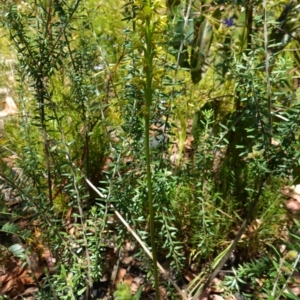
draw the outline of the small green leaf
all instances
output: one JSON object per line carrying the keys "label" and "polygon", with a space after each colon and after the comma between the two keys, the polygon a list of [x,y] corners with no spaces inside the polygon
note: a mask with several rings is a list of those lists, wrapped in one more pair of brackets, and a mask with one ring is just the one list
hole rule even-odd
{"label": "small green leaf", "polygon": [[22,245],[18,244],[15,244],[11,246],[8,249],[13,255],[18,257],[22,257],[24,256],[24,252],[25,250]]}

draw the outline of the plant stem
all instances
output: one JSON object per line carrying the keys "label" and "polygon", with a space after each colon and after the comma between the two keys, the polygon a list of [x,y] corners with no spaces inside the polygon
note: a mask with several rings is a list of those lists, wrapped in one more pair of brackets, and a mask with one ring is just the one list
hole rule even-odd
{"label": "plant stem", "polygon": [[263,0],[264,18],[264,40],[265,56],[265,60],[266,80],[267,100],[268,102],[268,117],[269,127],[268,131],[269,135],[269,139],[268,143],[270,144],[271,143],[272,131],[272,113],[271,109],[272,107],[271,94],[270,73],[270,66],[269,62],[270,60],[270,56],[268,48],[268,30],[267,9],[267,1]]}
{"label": "plant stem", "polygon": [[[145,58],[145,65],[144,66],[146,74],[145,97],[145,104],[146,104],[144,117],[145,119],[145,149],[147,169],[147,179],[148,197],[149,213],[150,231],[151,243],[153,259],[153,267],[155,286],[155,296],[156,300],[160,300],[159,289],[158,273],[157,264],[157,260],[155,240],[154,211],[152,195],[152,178],[151,167],[150,144],[150,122],[151,112],[150,112],[152,100],[152,84],[153,62],[152,36],[153,31],[152,30],[150,17],[146,17],[146,24],[145,31],[146,47],[144,52]],[[147,0],[147,5],[150,9],[151,5],[151,0]]]}
{"label": "plant stem", "polygon": [[154,274],[155,285],[156,295],[156,299],[158,300],[160,299],[159,294],[158,269],[157,271],[157,257],[156,252],[154,224],[154,211],[152,195],[152,185],[151,178],[152,180],[151,168],[150,164],[151,164],[150,154],[149,139],[149,113],[147,117],[145,115],[145,135],[146,151],[147,177],[148,198],[150,225],[150,230],[151,244],[153,260]]}

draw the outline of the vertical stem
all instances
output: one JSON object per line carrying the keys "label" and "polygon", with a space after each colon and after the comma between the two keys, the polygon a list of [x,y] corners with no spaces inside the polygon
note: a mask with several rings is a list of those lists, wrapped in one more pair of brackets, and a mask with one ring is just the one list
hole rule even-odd
{"label": "vertical stem", "polygon": [[[147,177],[148,199],[149,210],[150,226],[150,231],[151,243],[153,259],[154,279],[155,283],[155,296],[156,300],[160,300],[158,276],[157,261],[155,238],[154,217],[154,211],[152,195],[152,178],[151,167],[150,144],[150,124],[152,96],[152,82],[153,62],[153,58],[152,39],[153,29],[151,23],[151,17],[147,16],[146,19],[145,37],[146,41],[146,45],[144,53],[145,57],[145,64],[144,66],[146,74],[145,97],[146,106],[145,109],[145,149],[147,169]],[[151,0],[147,0],[147,5],[150,9],[151,5]]]}
{"label": "vertical stem", "polygon": [[[36,95],[38,99],[40,116],[41,121],[42,133],[44,142],[44,146],[46,157],[47,180],[48,188],[48,195],[50,203],[53,204],[52,189],[52,180],[51,171],[50,158],[49,143],[47,135],[47,131],[45,115],[45,100],[47,99],[46,94],[46,87],[43,81],[43,79],[39,78],[36,77]],[[43,70],[40,70],[39,74],[43,74]],[[45,78],[44,76],[41,77]]]}
{"label": "vertical stem", "polygon": [[252,0],[248,0],[246,8],[246,14],[247,38],[246,52],[248,55],[252,47],[252,38],[253,14],[253,4]]}
{"label": "vertical stem", "polygon": [[264,38],[265,58],[265,68],[266,72],[267,88],[267,95],[268,109],[268,113],[269,131],[268,129],[269,135],[269,143],[271,143],[272,131],[272,121],[271,108],[272,104],[271,99],[271,94],[270,75],[270,66],[269,64],[270,56],[268,48],[268,26],[267,21],[268,23],[267,16],[267,1],[263,0],[264,16]]}
{"label": "vertical stem", "polygon": [[158,300],[160,299],[159,294],[159,287],[158,276],[157,261],[156,248],[155,239],[154,218],[154,212],[152,194],[152,182],[151,165],[149,141],[149,126],[150,124],[149,113],[148,116],[145,116],[145,132],[146,154],[147,174],[147,178],[148,198],[149,210],[150,226],[150,230],[151,244],[153,260],[154,274],[155,287],[156,295],[156,299]]}

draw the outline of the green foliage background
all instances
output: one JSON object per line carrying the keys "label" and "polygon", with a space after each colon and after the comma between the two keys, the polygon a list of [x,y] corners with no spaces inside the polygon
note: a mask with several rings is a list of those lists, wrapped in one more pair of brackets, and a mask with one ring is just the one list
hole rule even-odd
{"label": "green foliage background", "polygon": [[[248,225],[259,219],[260,225],[254,233],[240,240],[235,253],[240,253],[242,263],[264,258],[265,253],[282,242],[282,227],[294,222],[285,215],[280,187],[297,179],[299,164],[299,28],[299,3],[291,1],[239,1],[233,4],[225,1],[167,1],[166,5],[160,1],[67,1],[50,0],[18,2],[8,1],[0,4],[1,26],[1,86],[9,87],[19,107],[19,114],[5,120],[5,129],[1,134],[1,158],[12,158],[14,169],[1,159],[1,184],[19,197],[17,208],[8,212],[6,201],[2,200],[4,220],[2,225],[12,233],[19,230],[5,222],[14,223],[18,215],[38,221],[43,242],[58,260],[54,271],[46,276],[38,298],[73,299],[88,292],[107,270],[105,262],[105,250],[109,241],[119,248],[127,238],[132,238],[122,224],[117,222],[110,231],[109,217],[113,210],[118,210],[149,247],[152,237],[159,257],[167,258],[178,283],[182,278],[183,269],[192,267],[199,275],[194,286],[190,285],[186,292],[193,296],[229,247],[244,219]],[[142,252],[137,251],[149,280],[154,268]],[[35,250],[38,242],[25,233],[24,240]],[[76,234],[70,234],[67,226],[70,210]],[[149,233],[149,218],[153,207],[155,232]],[[228,293],[239,290],[239,284],[231,284]],[[148,206],[151,180],[153,205]],[[92,188],[88,180],[100,190],[101,198]],[[147,159],[146,145],[150,145],[150,165]],[[253,270],[250,263],[240,277]],[[144,141],[150,131],[150,143]],[[273,288],[274,298],[280,291]],[[287,283],[280,277],[281,286]],[[151,166],[151,176],[146,168]]]}

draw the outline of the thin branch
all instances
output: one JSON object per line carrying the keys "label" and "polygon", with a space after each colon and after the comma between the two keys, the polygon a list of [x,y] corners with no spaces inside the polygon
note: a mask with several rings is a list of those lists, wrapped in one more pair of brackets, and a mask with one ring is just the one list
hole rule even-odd
{"label": "thin branch", "polygon": [[[287,285],[292,278],[293,276],[293,272],[291,272],[286,280],[285,284],[284,284],[280,290],[284,292],[285,288],[286,290]],[[278,281],[279,277],[281,274],[282,270],[279,270],[279,272],[276,279],[272,293],[273,298],[275,295],[275,291]],[[300,259],[300,253],[299,253],[296,258],[295,262],[293,263],[292,270],[296,270],[297,268],[298,263]],[[276,300],[277,300],[282,296],[280,292],[275,299]]]}
{"label": "thin branch", "polygon": [[267,87],[266,85],[267,91],[268,113],[269,121],[269,143],[271,143],[272,129],[272,116],[271,105],[272,107],[271,98],[271,94],[270,75],[270,68],[269,64],[270,54],[268,50],[268,26],[267,21],[268,23],[267,16],[267,0],[263,0],[264,18],[264,38],[265,58],[265,67],[266,73]]}

